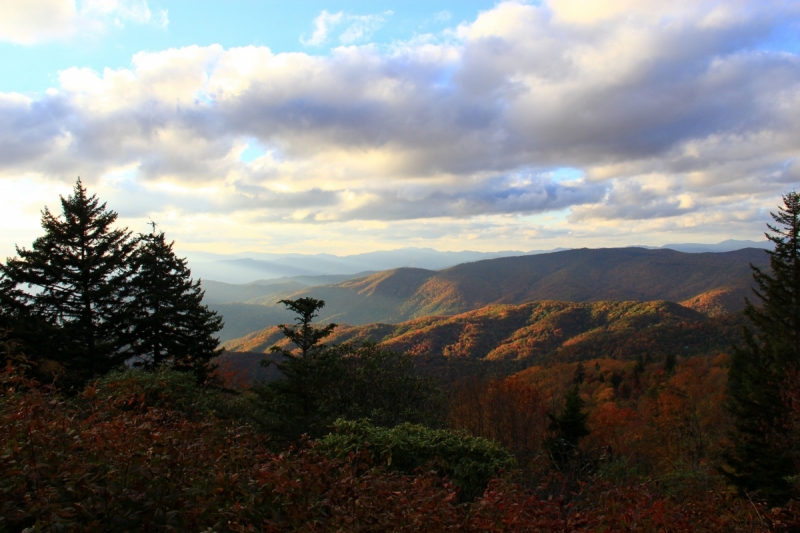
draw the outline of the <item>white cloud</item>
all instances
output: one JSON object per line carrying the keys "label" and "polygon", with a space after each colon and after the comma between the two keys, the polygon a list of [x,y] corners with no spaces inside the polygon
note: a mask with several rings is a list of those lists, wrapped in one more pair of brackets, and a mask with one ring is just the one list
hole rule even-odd
{"label": "white cloud", "polygon": [[11,1],[0,3],[0,40],[23,44],[30,44],[40,41],[60,38],[71,35],[74,30],[74,22],[77,17],[77,12],[74,1],[66,0],[29,0],[27,1]]}
{"label": "white cloud", "polygon": [[[505,2],[458,29],[459,40],[401,42],[388,50],[369,45],[340,47],[323,56],[295,53],[274,54],[266,47],[190,47],[135,55],[132,68],[95,72],[77,67],[62,72],[58,89],[36,98],[0,93],[0,180],[25,175],[41,180],[72,180],[80,173],[88,182],[115,192],[108,177],[125,170],[133,188],[112,198],[128,199],[125,216],[193,220],[226,216],[249,226],[234,237],[256,243],[257,235],[286,233],[289,224],[311,244],[323,224],[334,242],[345,242],[348,230],[372,243],[381,237],[413,244],[429,236],[448,248],[461,239],[487,239],[490,247],[542,248],[512,244],[527,239],[564,239],[552,246],[615,244],[674,241],[693,233],[706,240],[759,237],[766,213],[784,191],[800,182],[800,58],[791,52],[761,48],[779,25],[800,22],[794,4],[743,3],[740,12],[720,11],[718,1],[643,3],[624,11],[599,2],[595,11],[583,13],[574,1],[539,5]],[[369,25],[359,29],[351,15],[322,12],[308,44],[368,37]],[[255,141],[265,152],[249,163],[241,161],[242,146]],[[576,168],[584,178],[568,181],[553,178],[553,168]],[[185,236],[194,239],[187,223],[180,223]]]}
{"label": "white cloud", "polygon": [[146,0],[84,0],[77,6],[75,0],[27,0],[25,1],[11,1],[0,3],[0,40],[25,45],[67,38],[83,32],[101,33],[111,24],[121,28],[127,22],[139,24],[151,24],[163,27],[168,25],[168,10],[152,11]]}
{"label": "white cloud", "polygon": [[445,22],[449,21],[452,17],[452,15],[449,11],[445,10],[444,10],[437,12],[434,16],[434,20],[438,22]]}
{"label": "white cloud", "polygon": [[139,24],[150,24],[166,28],[169,22],[167,10],[157,10],[154,14],[146,0],[83,0],[80,13],[83,18],[103,21],[112,20],[116,26],[121,27],[128,21]]}
{"label": "white cloud", "polygon": [[301,43],[308,46],[314,46],[323,44],[328,39],[328,35],[332,28],[340,24],[343,18],[343,12],[340,12],[332,14],[324,10],[314,19],[314,32],[309,39],[300,38]]}
{"label": "white cloud", "polygon": [[338,40],[341,44],[348,45],[369,39],[373,33],[382,27],[385,21],[385,17],[392,15],[393,11],[387,11],[382,14],[366,15],[359,15],[347,14],[343,12],[333,13],[323,10],[314,20],[314,31],[310,38],[306,39],[301,36],[300,42],[307,46],[318,46],[328,42],[333,32],[338,29]]}

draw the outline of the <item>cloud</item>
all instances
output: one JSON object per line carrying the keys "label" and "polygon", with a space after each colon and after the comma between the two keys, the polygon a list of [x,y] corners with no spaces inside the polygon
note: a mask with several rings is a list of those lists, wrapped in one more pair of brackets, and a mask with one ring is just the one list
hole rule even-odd
{"label": "cloud", "polygon": [[[263,228],[291,224],[298,228],[319,227],[389,232],[385,223],[403,220],[416,227],[460,221],[466,234],[488,238],[483,225],[503,228],[503,239],[556,235],[614,243],[633,232],[709,231],[710,238],[759,236],[766,211],[800,178],[800,56],[774,46],[774,32],[800,22],[796,4],[740,1],[731,9],[713,1],[639,3],[623,11],[603,2],[586,12],[580,2],[502,3],[449,36],[382,47],[370,45],[336,47],[329,54],[275,53],[265,47],[196,46],[136,54],[130,68],[96,72],[78,67],[61,72],[58,88],[36,97],[0,93],[0,180],[22,175],[41,180],[81,176],[100,185],[124,169],[144,199],[130,216],[144,216],[148,207],[159,213],[225,215]],[[322,12],[306,44],[368,38],[371,26],[350,14]],[[242,149],[252,140],[265,152],[247,163],[241,160]],[[553,169],[577,168],[582,178],[566,181],[552,177]]]}
{"label": "cloud", "polygon": [[434,20],[437,22],[445,22],[449,21],[452,17],[452,14],[447,10],[443,10],[438,12],[434,15]]}
{"label": "cloud", "polygon": [[73,1],[57,0],[39,0],[28,2],[4,2],[0,7],[0,40],[23,44],[31,44],[39,41],[69,36],[73,30],[72,22],[78,14]]}
{"label": "cloud", "polygon": [[341,220],[396,220],[450,218],[465,218],[482,215],[540,213],[600,201],[607,191],[603,184],[586,183],[582,180],[566,182],[556,182],[544,175],[515,175],[493,177],[480,182],[473,187],[460,183],[454,186],[437,188],[415,185],[374,193],[369,202],[342,213]]}
{"label": "cloud", "polygon": [[121,26],[127,21],[142,24],[152,24],[164,27],[168,26],[168,10],[158,10],[155,14],[150,8],[146,0],[83,0],[80,13],[83,17],[102,20],[111,18],[117,26]]}
{"label": "cloud", "polygon": [[314,19],[315,31],[309,39],[300,38],[301,43],[308,46],[314,46],[322,44],[328,39],[328,35],[332,27],[336,26],[342,22],[343,12],[332,14],[324,10]]}
{"label": "cloud", "polygon": [[163,27],[168,25],[168,10],[152,11],[146,0],[83,0],[78,8],[74,0],[27,0],[23,2],[10,1],[0,4],[0,41],[9,42],[26,45],[72,37],[81,32],[102,33],[111,24],[121,27],[127,22],[139,24],[151,24]]}
{"label": "cloud", "polygon": [[370,38],[373,33],[383,26],[386,16],[392,15],[393,11],[387,11],[383,14],[367,15],[357,15],[347,14],[343,12],[333,13],[323,10],[314,20],[314,31],[310,38],[306,39],[301,36],[300,42],[307,46],[318,46],[327,42],[335,29],[341,26],[338,36],[338,40],[341,44],[350,45]]}

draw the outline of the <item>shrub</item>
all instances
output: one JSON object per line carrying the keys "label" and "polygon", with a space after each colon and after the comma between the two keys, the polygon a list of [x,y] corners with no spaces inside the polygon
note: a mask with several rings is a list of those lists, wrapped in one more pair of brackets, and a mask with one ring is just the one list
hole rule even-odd
{"label": "shrub", "polygon": [[177,411],[194,418],[208,417],[220,407],[221,397],[219,390],[199,385],[193,374],[160,367],[154,371],[130,370],[112,372],[85,389],[84,397],[91,397],[94,402],[104,404],[117,409],[145,411],[149,408]]}
{"label": "shrub", "polygon": [[461,490],[463,499],[472,499],[482,494],[490,480],[498,476],[502,471],[515,468],[517,463],[512,454],[496,443],[480,437],[471,436],[466,433],[428,428],[424,426],[406,423],[393,428],[376,427],[367,420],[351,421],[340,419],[334,423],[335,432],[321,439],[318,444],[319,448],[334,457],[342,458],[365,451],[371,464],[385,465],[389,469],[410,475],[421,468],[429,468],[451,479]]}

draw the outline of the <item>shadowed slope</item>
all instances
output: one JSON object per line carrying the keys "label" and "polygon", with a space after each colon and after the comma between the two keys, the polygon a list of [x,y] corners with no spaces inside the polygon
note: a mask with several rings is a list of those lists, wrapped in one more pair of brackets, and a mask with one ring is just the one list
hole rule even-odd
{"label": "shadowed slope", "polygon": [[401,268],[382,272],[363,278],[359,278],[335,285],[328,285],[315,287],[295,293],[291,298],[310,297],[326,301],[326,305],[320,312],[320,321],[355,324],[363,324],[375,322],[398,322],[410,318],[416,309],[407,309],[407,302],[426,281],[436,275],[435,271],[412,268]]}
{"label": "shadowed slope", "polygon": [[640,248],[584,249],[526,257],[512,257],[459,265],[440,272],[419,289],[408,304],[417,308],[416,315],[429,314],[457,313],[495,303],[519,303],[535,300],[556,300],[582,302],[608,300],[659,300],[682,301],[704,292],[734,284],[743,285],[742,281],[751,279],[750,263],[767,267],[767,255],[763,250],[747,249],[733,252],[690,254],[666,250],[648,250]]}
{"label": "shadowed slope", "polygon": [[[767,254],[761,249],[747,249],[723,253],[684,253],[662,249],[622,248],[572,250],[540,255],[502,258],[462,264],[439,272],[407,268],[392,270],[334,285],[314,287],[296,293],[293,297],[311,296],[327,302],[320,316],[320,321],[356,324],[379,322],[393,323],[430,315],[452,315],[499,303],[516,304],[538,300],[585,302],[609,300],[633,300],[644,301],[665,300],[681,302],[712,290],[748,288],[751,280],[750,263],[768,268]],[[733,291],[724,308],[733,311],[740,310],[735,301],[739,294]]]}

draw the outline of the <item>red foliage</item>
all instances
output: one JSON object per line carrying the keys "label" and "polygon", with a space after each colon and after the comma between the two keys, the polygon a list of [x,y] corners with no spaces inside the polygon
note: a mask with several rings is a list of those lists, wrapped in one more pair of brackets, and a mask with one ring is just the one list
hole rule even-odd
{"label": "red foliage", "polygon": [[454,428],[466,430],[472,434],[494,440],[514,452],[521,465],[528,465],[542,454],[542,445],[547,433],[547,405],[541,392],[521,380],[512,377],[502,380],[487,380],[475,378],[460,383],[454,388],[450,409],[451,424]]}
{"label": "red foliage", "polygon": [[772,509],[713,490],[682,502],[661,497],[646,485],[598,483],[580,486],[576,493],[563,492],[564,487],[576,485],[556,476],[535,490],[528,490],[506,478],[493,481],[481,499],[459,505],[455,487],[429,471],[406,477],[370,467],[356,454],[343,461],[332,460],[316,452],[310,443],[278,454],[268,451],[266,439],[245,427],[237,427],[215,420],[189,420],[180,411],[152,408],[122,408],[104,400],[90,387],[81,399],[70,402],[22,377],[10,367],[0,375],[0,531],[19,531],[30,526],[43,531],[218,531],[265,532],[394,531],[407,532],[650,531],[654,532],[797,531],[800,525],[795,508]]}

